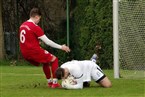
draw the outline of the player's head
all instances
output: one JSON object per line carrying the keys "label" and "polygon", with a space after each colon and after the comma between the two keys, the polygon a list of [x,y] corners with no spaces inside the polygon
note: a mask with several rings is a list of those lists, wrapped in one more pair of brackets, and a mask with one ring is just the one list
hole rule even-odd
{"label": "player's head", "polygon": [[63,68],[58,68],[55,73],[57,78],[60,79],[62,79],[64,76],[64,72],[65,72]]}
{"label": "player's head", "polygon": [[32,8],[30,12],[30,18],[32,18],[36,24],[39,23],[40,19],[41,19],[41,15],[42,15],[40,10],[37,8]]}

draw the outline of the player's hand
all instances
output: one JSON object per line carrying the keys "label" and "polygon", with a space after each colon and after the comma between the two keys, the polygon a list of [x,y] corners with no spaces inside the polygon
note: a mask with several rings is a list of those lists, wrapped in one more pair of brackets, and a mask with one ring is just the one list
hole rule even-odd
{"label": "player's hand", "polygon": [[64,46],[63,44],[61,49],[67,52],[70,52],[70,48],[64,44]]}

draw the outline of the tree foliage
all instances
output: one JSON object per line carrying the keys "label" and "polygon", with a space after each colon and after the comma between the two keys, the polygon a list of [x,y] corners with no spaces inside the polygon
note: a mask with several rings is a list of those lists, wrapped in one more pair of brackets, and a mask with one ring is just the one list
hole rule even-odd
{"label": "tree foliage", "polygon": [[73,28],[72,33],[73,31],[72,37],[74,41],[72,43],[74,46],[73,50],[74,52],[74,57],[77,59],[89,59],[95,51],[96,50],[95,47],[97,44],[100,44],[102,48],[99,52],[99,58],[100,64],[102,67],[111,68],[113,63],[113,49],[112,45],[113,40],[112,35],[112,0],[78,0],[77,3],[77,5],[74,12],[74,19]]}
{"label": "tree foliage", "polygon": [[[99,56],[100,66],[107,68],[111,68],[113,63],[113,59],[112,34],[112,0],[69,0],[70,10],[70,43],[71,53],[67,54],[60,50],[57,50],[44,45],[42,46],[45,48],[59,58],[60,62],[64,62],[70,59],[77,59],[79,60],[90,59],[93,53],[97,53],[95,47],[98,43],[102,48],[99,52]],[[5,1],[3,0],[3,22],[4,32],[18,32],[18,31],[20,24],[29,18],[29,12],[31,8],[35,7],[39,7],[42,11],[43,16],[40,25],[43,29],[44,30],[46,35],[52,40],[60,44],[66,43],[66,37],[67,39],[66,30],[66,0],[7,0]]]}
{"label": "tree foliage", "polygon": [[[4,32],[5,36],[7,31],[10,36],[11,36],[12,32],[13,32],[17,33],[10,39],[6,39],[6,36],[5,39],[5,45],[13,44],[14,39],[19,39],[18,38],[17,35],[17,34],[19,30],[19,26],[25,21],[29,19],[29,14],[30,10],[34,7],[38,7],[41,10],[42,14],[42,18],[40,23],[38,24],[41,26],[45,33],[49,38],[50,39],[60,44],[66,43],[66,22],[66,0],[28,0],[3,0],[2,4],[3,24]],[[18,40],[17,41],[17,46],[9,47],[8,51],[6,46],[5,48],[6,50],[6,58],[10,59],[14,59],[20,54],[18,50],[19,47]],[[50,52],[55,54],[55,50],[52,49],[47,46],[42,46],[46,48],[50,51]],[[70,0],[70,12],[72,8],[73,10],[73,1]],[[18,52],[14,54],[14,50]],[[13,51],[10,49],[15,49],[13,50]],[[57,53],[60,51],[56,52]],[[61,51],[60,53],[62,53]],[[12,41],[9,41],[10,40]],[[21,58],[21,55],[20,56]],[[9,57],[10,56],[12,57]]]}

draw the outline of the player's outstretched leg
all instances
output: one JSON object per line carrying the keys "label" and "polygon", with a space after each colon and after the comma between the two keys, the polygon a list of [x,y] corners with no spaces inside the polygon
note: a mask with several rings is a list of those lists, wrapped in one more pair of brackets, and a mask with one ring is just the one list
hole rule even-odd
{"label": "player's outstretched leg", "polygon": [[96,63],[97,62],[97,58],[98,58],[97,54],[93,54],[93,55],[90,60]]}

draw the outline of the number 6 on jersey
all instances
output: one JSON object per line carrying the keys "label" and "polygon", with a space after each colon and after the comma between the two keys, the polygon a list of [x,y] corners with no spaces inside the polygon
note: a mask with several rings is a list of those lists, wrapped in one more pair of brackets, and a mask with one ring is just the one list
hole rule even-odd
{"label": "number 6 on jersey", "polygon": [[23,43],[25,42],[25,37],[26,31],[24,30],[23,29],[20,33],[20,42]]}

